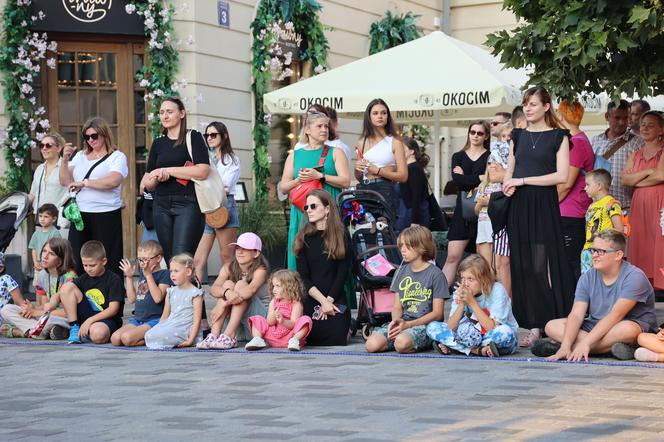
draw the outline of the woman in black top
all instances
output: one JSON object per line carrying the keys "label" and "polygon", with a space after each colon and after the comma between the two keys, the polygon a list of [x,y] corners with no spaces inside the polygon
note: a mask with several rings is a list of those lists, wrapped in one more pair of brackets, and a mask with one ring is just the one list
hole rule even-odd
{"label": "woman in black top", "polygon": [[459,189],[453,216],[449,226],[448,237],[448,254],[443,271],[451,288],[455,279],[458,266],[464,251],[470,240],[474,244],[477,233],[477,221],[473,222],[466,221],[463,217],[461,197],[461,191],[469,192],[476,188],[484,178],[487,161],[489,155],[490,129],[488,122],[479,119],[469,125],[466,144],[462,150],[453,154],[451,162],[452,174],[452,179]]}
{"label": "woman in black top", "polygon": [[430,227],[429,205],[428,201],[429,189],[428,182],[425,169],[429,161],[429,156],[421,149],[416,140],[404,136],[403,140],[408,168],[408,178],[406,182],[399,184],[399,197],[397,230],[400,231],[414,224]]}
{"label": "woman in black top", "polygon": [[525,92],[523,100],[524,111],[529,124],[527,129],[513,129],[508,167],[503,187],[505,194],[511,197],[507,223],[507,230],[509,239],[512,282],[513,310],[518,323],[532,332],[520,342],[523,348],[529,346],[541,336],[541,331],[549,320],[568,316],[572,306],[574,293],[574,279],[566,258],[561,230],[560,215],[556,185],[566,182],[569,169],[569,131],[563,128],[553,112],[551,98],[548,92],[543,87],[532,87]]}
{"label": "woman in black top", "polygon": [[[304,314],[314,318],[311,332],[307,338],[307,344],[317,346],[346,345],[351,316],[346,304],[346,294],[344,288],[350,264],[351,248],[349,235],[343,225],[333,198],[326,190],[317,189],[308,193],[304,208],[309,220],[299,231],[296,237],[293,248],[296,257],[297,269],[303,279],[308,296],[304,297]],[[316,310],[320,310],[318,314],[314,314]]]}
{"label": "woman in black top", "polygon": [[170,97],[164,100],[160,108],[160,119],[163,129],[163,136],[154,140],[151,147],[147,165],[147,172],[144,178],[145,189],[154,192],[154,206],[153,210],[155,227],[159,241],[163,248],[166,262],[173,256],[182,253],[188,253],[193,256],[204,230],[204,218],[199,208],[192,179],[204,180],[209,175],[209,158],[206,144],[199,132],[192,130],[191,139],[192,158],[189,154],[186,143],[186,112],[181,99]]}

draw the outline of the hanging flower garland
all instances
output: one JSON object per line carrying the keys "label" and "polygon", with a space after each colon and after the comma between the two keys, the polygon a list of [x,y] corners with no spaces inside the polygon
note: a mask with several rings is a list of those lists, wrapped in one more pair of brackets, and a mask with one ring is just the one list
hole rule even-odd
{"label": "hanging flower garland", "polygon": [[44,136],[51,126],[49,120],[44,118],[46,111],[44,107],[38,106],[36,92],[43,60],[47,59],[47,66],[52,69],[56,67],[56,60],[48,57],[47,51],[56,52],[57,42],[48,42],[46,33],[30,32],[30,27],[36,22],[44,19],[45,15],[40,10],[34,16],[30,8],[31,0],[8,0],[3,11],[2,39],[0,51],[0,72],[3,78],[3,94],[5,101],[5,116],[7,120],[7,126],[0,134],[0,144],[4,149],[7,162],[7,172],[4,185],[8,191],[26,191],[29,187],[30,181],[29,160],[31,151]]}
{"label": "hanging flower garland", "polygon": [[327,68],[327,53],[329,45],[318,16],[321,6],[316,0],[262,0],[257,10],[256,16],[251,25],[253,35],[252,54],[252,91],[254,95],[254,121],[253,136],[255,147],[253,161],[253,170],[255,178],[255,193],[257,198],[267,196],[267,180],[270,174],[267,146],[270,138],[271,115],[266,113],[263,108],[263,96],[268,90],[268,86],[273,79],[281,80],[292,75],[291,63],[294,54],[288,53],[284,54],[277,44],[279,34],[283,30],[300,32],[307,43],[306,48],[299,55],[299,61],[309,62],[314,74],[322,73]]}

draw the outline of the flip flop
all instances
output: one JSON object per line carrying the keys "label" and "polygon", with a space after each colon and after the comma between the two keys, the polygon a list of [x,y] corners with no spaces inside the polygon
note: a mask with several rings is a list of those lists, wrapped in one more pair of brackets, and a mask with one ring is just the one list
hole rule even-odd
{"label": "flip flop", "polygon": [[18,338],[21,336],[14,336],[14,330],[17,329],[16,327],[11,324],[6,323],[1,325],[0,326],[0,330],[2,327],[6,327],[5,332],[0,331],[0,336],[5,337],[11,339]]}
{"label": "flip flop", "polygon": [[438,351],[441,355],[446,356],[451,354],[451,350],[445,345],[437,341],[433,341],[433,348]]}

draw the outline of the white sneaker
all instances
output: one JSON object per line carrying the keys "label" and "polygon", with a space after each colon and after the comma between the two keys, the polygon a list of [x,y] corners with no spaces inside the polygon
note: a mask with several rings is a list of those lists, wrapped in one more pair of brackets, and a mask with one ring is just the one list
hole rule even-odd
{"label": "white sneaker", "polygon": [[301,350],[300,343],[299,339],[297,337],[293,337],[289,339],[288,344],[288,349],[292,351],[299,351]]}
{"label": "white sneaker", "polygon": [[245,349],[249,351],[254,350],[258,350],[267,347],[267,344],[262,337],[254,337],[245,345]]}

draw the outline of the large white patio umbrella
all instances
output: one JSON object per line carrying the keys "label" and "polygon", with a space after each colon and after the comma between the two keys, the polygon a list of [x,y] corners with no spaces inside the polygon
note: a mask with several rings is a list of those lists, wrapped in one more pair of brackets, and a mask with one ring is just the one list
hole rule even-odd
{"label": "large white patio umbrella", "polygon": [[482,49],[451,37],[439,31],[435,31],[421,38],[347,64],[318,75],[269,93],[264,96],[265,109],[272,114],[300,114],[316,103],[336,109],[339,113],[360,115],[373,98],[382,98],[387,102],[397,121],[401,123],[434,123],[434,195],[440,195],[440,155],[439,142],[441,124],[448,126],[465,125],[471,119],[489,119],[498,111],[510,111],[521,102],[521,87],[529,80],[525,70],[504,69],[498,59]]}

